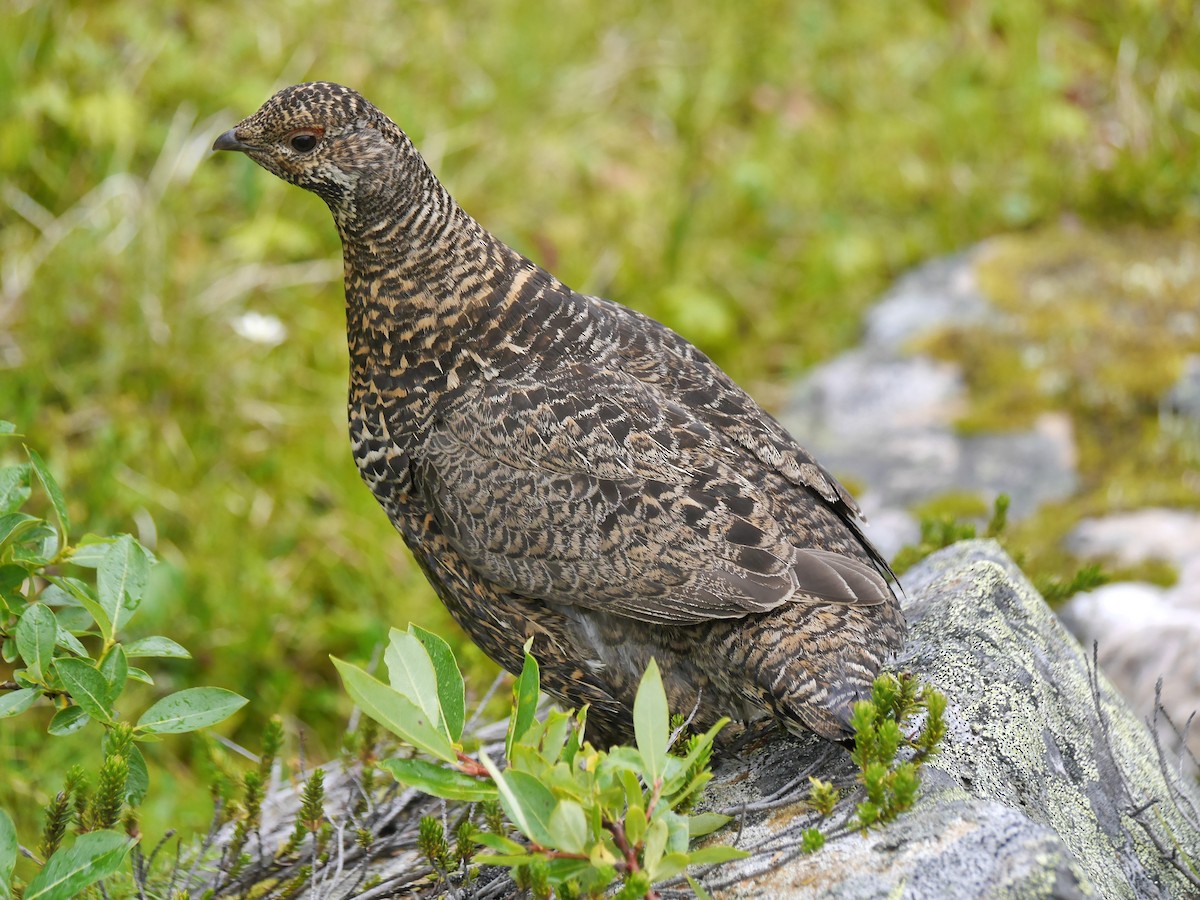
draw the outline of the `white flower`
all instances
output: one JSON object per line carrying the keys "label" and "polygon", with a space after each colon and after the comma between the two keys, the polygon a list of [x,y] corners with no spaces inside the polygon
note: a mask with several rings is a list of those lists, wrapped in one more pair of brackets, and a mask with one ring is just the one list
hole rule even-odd
{"label": "white flower", "polygon": [[283,342],[287,336],[286,326],[281,320],[273,316],[250,311],[233,318],[231,324],[235,332],[241,337],[252,342],[273,347]]}

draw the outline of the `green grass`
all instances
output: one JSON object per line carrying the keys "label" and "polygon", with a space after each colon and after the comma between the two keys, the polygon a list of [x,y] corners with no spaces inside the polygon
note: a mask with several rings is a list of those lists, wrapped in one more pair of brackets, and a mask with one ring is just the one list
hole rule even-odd
{"label": "green grass", "polygon": [[[579,288],[606,294],[668,321],[695,340],[770,405],[787,376],[851,343],[864,305],[906,266],[989,235],[1050,222],[1069,212],[1094,222],[1187,227],[1200,218],[1200,24],[1191,2],[820,2],[729,4],[475,0],[454,3],[316,2],[136,5],[116,0],[106,4],[8,3],[0,20],[0,415],[18,423],[65,483],[74,516],[91,531],[134,531],[162,557],[141,623],[198,651],[194,662],[177,667],[178,683],[218,683],[253,698],[234,736],[253,745],[257,724],[278,709],[305,730],[309,757],[329,755],[346,709],[327,654],[363,660],[394,622],[448,631],[448,619],[353,471],[342,411],[346,367],[335,230],[319,200],[276,181],[244,159],[208,156],[210,141],[285,83],[321,76],[357,86],[409,131],[460,201],[490,228]],[[44,741],[0,722],[0,804],[26,814],[59,784],[46,773],[90,744]],[[185,826],[198,822],[206,795],[182,743],[156,755]],[[285,322],[289,339],[272,349],[237,336],[230,320],[251,310]],[[160,807],[146,819],[152,836],[168,814]]]}

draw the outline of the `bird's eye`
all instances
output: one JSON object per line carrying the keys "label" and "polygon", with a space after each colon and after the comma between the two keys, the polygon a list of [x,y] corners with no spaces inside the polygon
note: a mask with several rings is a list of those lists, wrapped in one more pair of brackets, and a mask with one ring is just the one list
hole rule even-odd
{"label": "bird's eye", "polygon": [[289,140],[291,147],[299,153],[307,153],[312,151],[315,147],[317,143],[317,137],[309,133],[300,133],[292,136]]}

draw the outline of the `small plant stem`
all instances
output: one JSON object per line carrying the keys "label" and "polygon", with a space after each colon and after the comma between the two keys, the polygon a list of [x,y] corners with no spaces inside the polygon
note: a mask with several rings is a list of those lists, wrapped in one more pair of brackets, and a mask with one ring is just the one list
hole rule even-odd
{"label": "small plant stem", "polygon": [[629,872],[637,872],[640,868],[634,848],[630,845],[625,831],[621,823],[605,819],[603,823],[605,828],[612,834],[616,845],[625,858],[624,865]]}
{"label": "small plant stem", "polygon": [[531,843],[530,848],[534,853],[542,854],[548,858],[557,859],[588,860],[591,859],[587,854],[555,850],[543,847],[536,843]]}
{"label": "small plant stem", "polygon": [[[46,688],[42,690],[42,695],[48,698],[70,697],[69,693],[65,691]],[[0,682],[0,691],[13,691],[25,689],[24,686],[14,681]],[[42,682],[35,682],[40,685]]]}
{"label": "small plant stem", "polygon": [[[628,873],[640,872],[640,867],[634,847],[630,843],[621,822],[605,819],[602,824],[613,836],[615,844],[624,857],[624,865]],[[644,896],[646,900],[658,900],[658,895],[652,888]]]}
{"label": "small plant stem", "polygon": [[486,768],[472,757],[460,750],[456,751],[459,762],[458,765],[459,770],[466,774],[476,777],[490,777]]}
{"label": "small plant stem", "polygon": [[663,781],[661,777],[654,782],[650,802],[647,804],[645,812],[647,823],[648,823],[657,804],[660,799],[663,785]]}

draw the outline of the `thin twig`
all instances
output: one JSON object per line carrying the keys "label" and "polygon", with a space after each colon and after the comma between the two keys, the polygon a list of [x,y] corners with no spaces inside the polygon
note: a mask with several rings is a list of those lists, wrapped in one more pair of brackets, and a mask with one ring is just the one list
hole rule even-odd
{"label": "thin twig", "polygon": [[381,898],[394,897],[399,889],[429,877],[435,871],[430,867],[426,866],[400,875],[388,880],[357,896],[354,900],[381,900]]}
{"label": "thin twig", "polygon": [[507,676],[507,672],[501,671],[495,678],[477,705],[471,717],[464,727],[464,733],[469,733],[482,715],[488,704]]}

